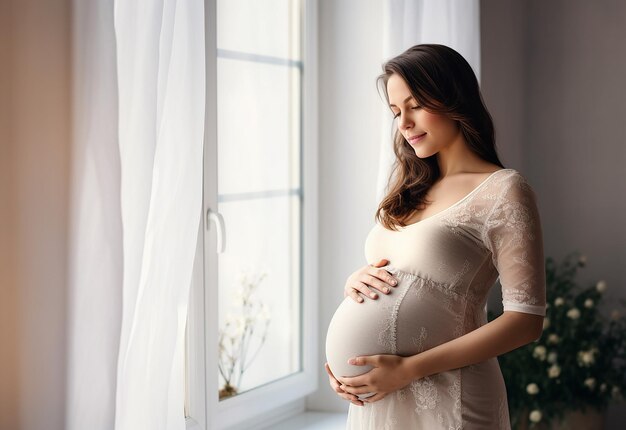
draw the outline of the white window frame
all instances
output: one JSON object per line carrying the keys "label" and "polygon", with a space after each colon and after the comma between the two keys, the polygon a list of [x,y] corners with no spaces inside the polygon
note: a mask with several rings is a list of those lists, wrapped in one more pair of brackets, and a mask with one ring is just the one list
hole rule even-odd
{"label": "white window frame", "polygon": [[186,420],[187,430],[259,429],[304,410],[304,397],[317,389],[320,364],[318,360],[318,299],[319,295],[318,274],[318,149],[317,56],[318,0],[301,0],[305,7],[303,19],[302,128],[301,156],[302,168],[302,281],[301,338],[303,367],[301,371],[221,401],[218,400],[218,379],[217,260],[217,224],[207,218],[209,211],[215,212],[217,207],[217,159],[213,156],[217,149],[217,97],[216,0],[205,0],[206,92],[203,193],[203,215],[199,233],[191,287],[188,326],[188,416]]}

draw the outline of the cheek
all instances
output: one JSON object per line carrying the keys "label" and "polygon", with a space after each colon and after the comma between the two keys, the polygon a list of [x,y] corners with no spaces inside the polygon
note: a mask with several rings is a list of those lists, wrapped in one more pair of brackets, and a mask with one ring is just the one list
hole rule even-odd
{"label": "cheek", "polygon": [[430,113],[424,110],[422,113],[421,123],[423,124],[423,128],[432,130],[440,128],[444,125],[444,119],[441,115],[435,114]]}
{"label": "cheek", "polygon": [[442,115],[429,113],[424,111],[421,123],[423,124],[423,128],[427,130],[435,133],[439,135],[446,135],[455,133],[455,122]]}

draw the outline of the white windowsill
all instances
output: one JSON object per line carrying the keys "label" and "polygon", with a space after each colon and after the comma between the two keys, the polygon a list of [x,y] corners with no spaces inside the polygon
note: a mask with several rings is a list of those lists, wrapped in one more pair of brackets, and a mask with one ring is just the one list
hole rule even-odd
{"label": "white windowsill", "polygon": [[345,430],[346,427],[347,413],[330,413],[322,412],[306,411],[300,413],[285,420],[274,424],[271,427],[272,430]]}

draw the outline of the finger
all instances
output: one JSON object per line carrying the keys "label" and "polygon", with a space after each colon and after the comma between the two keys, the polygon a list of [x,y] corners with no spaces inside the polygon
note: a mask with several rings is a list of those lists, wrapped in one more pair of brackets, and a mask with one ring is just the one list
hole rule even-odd
{"label": "finger", "polygon": [[366,385],[356,387],[352,386],[340,385],[340,390],[341,388],[344,392],[356,395],[368,393],[372,392],[374,390],[373,387]]}
{"label": "finger", "polygon": [[[388,284],[377,277],[369,274],[365,274],[366,278],[362,281],[370,287],[370,288],[374,288],[384,293],[390,292],[390,286],[393,286],[391,279]],[[390,279],[388,276],[384,279]]]}
{"label": "finger", "polygon": [[375,292],[370,289],[368,283],[370,279],[369,275],[365,274],[365,277],[361,277],[360,282],[354,283],[356,284],[351,285],[352,291],[356,290],[361,293],[365,296],[371,298],[376,298],[371,296],[376,294]]}
{"label": "finger", "polygon": [[363,297],[361,297],[357,291],[353,289],[351,289],[350,296],[353,300],[359,303],[361,303],[364,301]]}
{"label": "finger", "polygon": [[391,273],[386,270],[382,269],[372,269],[369,273],[370,275],[380,279],[382,281],[382,285],[386,286],[390,286],[394,287],[397,286],[398,279],[394,277]]}
{"label": "finger", "polygon": [[339,384],[331,382],[331,386],[335,392],[339,395],[343,397],[346,393],[340,386]]}
{"label": "finger", "polygon": [[328,374],[334,378],[332,379],[336,379],[333,374],[329,366],[328,362],[325,362],[325,368]]}
{"label": "finger", "polygon": [[374,265],[373,266],[377,267],[381,267],[385,265],[390,261],[386,259],[381,259]]}
{"label": "finger", "polygon": [[373,403],[383,398],[388,394],[386,393],[376,393],[376,394],[363,400],[364,402],[369,403]]}
{"label": "finger", "polygon": [[344,394],[339,396],[359,406],[363,406],[363,401],[356,396],[354,395]]}

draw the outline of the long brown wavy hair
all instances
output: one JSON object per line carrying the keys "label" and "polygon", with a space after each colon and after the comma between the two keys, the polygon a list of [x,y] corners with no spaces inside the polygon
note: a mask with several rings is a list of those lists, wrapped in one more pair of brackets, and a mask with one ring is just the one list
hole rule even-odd
{"label": "long brown wavy hair", "polygon": [[[498,157],[495,145],[495,134],[492,117],[485,106],[474,71],[462,55],[450,47],[439,44],[420,44],[412,47],[381,65],[384,72],[376,78],[376,85],[381,84],[388,106],[387,82],[392,74],[397,74],[406,82],[412,95],[424,109],[431,113],[442,114],[456,122],[469,148],[481,158],[504,168]],[[379,205],[374,218],[389,230],[397,230],[397,226],[406,226],[406,222],[416,210],[425,207],[427,191],[440,176],[436,154],[422,159],[417,156],[414,150],[397,127],[394,119],[393,128],[393,148],[395,155],[395,160],[388,178],[387,193]]]}

